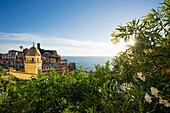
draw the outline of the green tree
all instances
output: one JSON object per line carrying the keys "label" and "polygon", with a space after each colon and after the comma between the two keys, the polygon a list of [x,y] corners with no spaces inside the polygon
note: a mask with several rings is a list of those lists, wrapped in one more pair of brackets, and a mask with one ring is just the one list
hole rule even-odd
{"label": "green tree", "polygon": [[4,72],[2,68],[0,66],[0,77],[3,76]]}
{"label": "green tree", "polygon": [[[152,9],[144,18],[136,20],[136,18],[123,27],[122,25],[117,28],[117,32],[113,32],[111,36],[115,38],[111,39],[114,43],[118,43],[122,38],[125,42],[131,39],[135,39],[135,44],[127,49],[125,52],[120,53],[120,55],[115,58],[113,64],[114,68],[119,74],[122,78],[122,83],[129,83],[135,86],[132,89],[129,93],[132,95],[137,94],[139,96],[134,97],[137,101],[136,105],[139,105],[139,111],[144,112],[160,110],[166,112],[166,111],[170,105],[168,103],[165,105],[161,104],[161,97],[168,101],[170,92],[169,85],[170,84],[169,77],[170,73],[169,60],[169,52],[170,48],[169,44],[170,18],[170,4],[169,0],[164,0],[164,2],[160,4],[163,5],[156,10]],[[148,93],[152,99],[152,102],[149,103],[144,101],[144,98]],[[154,96],[152,91],[153,87],[159,92],[159,96]],[[128,102],[133,102],[129,100],[132,98],[127,98]]]}
{"label": "green tree", "polygon": [[22,46],[19,47],[21,52],[23,50],[23,46]]}
{"label": "green tree", "polygon": [[90,71],[88,74],[81,71],[83,69],[71,71],[71,74],[66,75],[63,68],[63,75],[59,76],[54,70],[45,75],[40,71],[37,77],[32,77],[32,80],[22,80],[14,78],[15,79],[9,80],[5,79],[0,76],[0,112],[18,112],[31,112],[29,113],[36,112],[36,113],[43,112],[102,112],[106,113],[115,112],[141,112],[139,113],[148,112],[162,112],[169,113],[170,104],[169,103],[170,92],[169,83],[170,85],[169,76],[170,75],[169,60],[169,11],[170,2],[166,0],[162,3],[162,7],[159,7],[158,10],[152,9],[148,15],[139,20],[133,20],[125,26],[119,26],[117,33],[113,32],[112,36],[114,36],[113,42],[117,44],[119,40],[123,39],[126,41],[134,38],[136,41],[135,45],[129,47],[126,51],[121,53],[116,57],[114,58],[113,63],[114,68],[111,70],[107,61],[105,66],[96,65],[94,72]]}

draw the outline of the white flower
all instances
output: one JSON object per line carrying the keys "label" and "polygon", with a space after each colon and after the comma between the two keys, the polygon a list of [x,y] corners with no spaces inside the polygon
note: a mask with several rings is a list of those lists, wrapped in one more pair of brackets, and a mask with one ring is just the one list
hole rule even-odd
{"label": "white flower", "polygon": [[170,102],[169,104],[167,100],[163,100],[160,96],[159,102],[160,104],[164,104],[165,107],[170,107]]}
{"label": "white flower", "polygon": [[147,53],[147,51],[148,50],[144,49],[144,53]]}
{"label": "white flower", "polygon": [[132,86],[132,84],[128,83],[124,83],[121,85],[121,89],[127,91],[125,90],[130,90]]}
{"label": "white flower", "polygon": [[100,89],[97,91],[101,92],[103,90]]}
{"label": "white flower", "polygon": [[138,73],[137,74],[138,78],[139,78],[143,81],[145,81],[145,76],[142,77],[142,72]]}
{"label": "white flower", "polygon": [[152,53],[152,50],[150,49],[144,49],[144,52],[147,53]]}
{"label": "white flower", "polygon": [[150,103],[152,102],[151,98],[146,92],[145,96],[145,100]]}
{"label": "white flower", "polygon": [[154,45],[157,47],[158,47],[162,46],[159,44]]}
{"label": "white flower", "polygon": [[150,49],[147,50],[149,51],[147,52],[152,53],[152,50]]}
{"label": "white flower", "polygon": [[140,72],[141,73],[137,73],[138,78],[141,78],[142,77],[142,73]]}
{"label": "white flower", "polygon": [[170,107],[170,102],[169,104],[168,102],[163,105],[166,107]]}
{"label": "white flower", "polygon": [[145,81],[145,76],[144,76],[140,78],[142,81]]}
{"label": "white flower", "polygon": [[160,104],[164,104],[168,101],[167,100],[163,100],[160,96],[159,102]]}
{"label": "white flower", "polygon": [[158,90],[156,88],[152,87],[150,88],[151,90],[152,95],[156,96],[157,98],[158,96],[157,97]]}
{"label": "white flower", "polygon": [[131,101],[134,101],[134,97],[135,98],[133,95]]}

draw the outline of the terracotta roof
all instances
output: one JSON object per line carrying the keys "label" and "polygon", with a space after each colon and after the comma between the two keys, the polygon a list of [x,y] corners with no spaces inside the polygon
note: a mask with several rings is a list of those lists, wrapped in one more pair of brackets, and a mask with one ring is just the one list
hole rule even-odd
{"label": "terracotta roof", "polygon": [[0,59],[0,61],[5,61],[5,59]]}
{"label": "terracotta roof", "polygon": [[9,52],[19,52],[16,50],[9,50]]}
{"label": "terracotta roof", "polygon": [[56,62],[51,65],[42,65],[42,67],[51,67],[60,65],[59,62]]}

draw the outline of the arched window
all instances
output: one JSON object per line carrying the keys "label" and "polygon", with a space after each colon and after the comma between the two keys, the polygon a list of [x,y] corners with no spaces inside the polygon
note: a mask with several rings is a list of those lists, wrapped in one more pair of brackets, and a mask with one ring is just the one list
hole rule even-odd
{"label": "arched window", "polygon": [[32,58],[32,61],[34,61],[34,58]]}

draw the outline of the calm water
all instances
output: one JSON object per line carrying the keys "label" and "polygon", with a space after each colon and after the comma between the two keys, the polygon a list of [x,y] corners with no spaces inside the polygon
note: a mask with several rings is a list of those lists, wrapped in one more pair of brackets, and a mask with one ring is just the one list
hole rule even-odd
{"label": "calm water", "polygon": [[[69,61],[67,62],[72,62],[76,63],[76,66],[78,70],[81,64],[82,68],[83,69],[84,69],[88,71],[89,72],[92,68],[93,72],[95,69],[94,65],[98,64],[103,65],[105,65],[105,62],[109,60],[110,64],[112,61],[113,57],[102,57],[96,56],[98,57],[94,56],[62,56],[61,59],[66,59]],[[111,65],[110,67],[112,68]]]}

